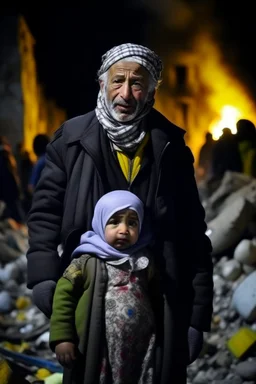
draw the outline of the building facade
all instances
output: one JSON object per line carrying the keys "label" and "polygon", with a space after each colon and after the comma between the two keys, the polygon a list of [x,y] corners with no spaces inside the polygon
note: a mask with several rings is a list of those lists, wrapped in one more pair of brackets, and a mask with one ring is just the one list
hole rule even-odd
{"label": "building facade", "polygon": [[10,142],[14,151],[19,143],[23,143],[23,148],[33,156],[32,146],[34,137],[40,133],[44,133],[50,136],[62,123],[66,118],[66,111],[58,107],[54,100],[49,100],[45,97],[42,86],[38,81],[36,63],[34,50],[36,42],[29,29],[23,16],[7,16],[1,17],[0,26],[0,135],[6,136]]}

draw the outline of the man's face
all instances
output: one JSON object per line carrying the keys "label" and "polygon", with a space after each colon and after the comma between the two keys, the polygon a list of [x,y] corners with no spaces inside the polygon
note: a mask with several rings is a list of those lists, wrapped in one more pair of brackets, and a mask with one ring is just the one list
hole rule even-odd
{"label": "man's face", "polygon": [[154,97],[154,91],[149,93],[150,75],[148,71],[144,67],[137,63],[133,62],[119,61],[110,67],[106,85],[102,80],[100,83],[102,93],[105,98],[106,103],[110,113],[118,122],[126,122],[131,120],[136,117],[138,113],[142,110],[146,102]]}

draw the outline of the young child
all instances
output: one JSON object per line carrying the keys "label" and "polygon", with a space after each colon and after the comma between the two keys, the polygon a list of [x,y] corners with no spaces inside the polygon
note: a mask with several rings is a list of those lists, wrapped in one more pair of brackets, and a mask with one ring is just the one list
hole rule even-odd
{"label": "young child", "polygon": [[57,283],[53,304],[53,312],[50,323],[50,346],[55,351],[57,358],[62,365],[69,369],[64,369],[64,383],[81,384],[113,383],[118,384],[153,384],[153,358],[155,342],[155,321],[151,303],[148,294],[148,286],[152,261],[146,248],[151,240],[151,235],[142,229],[144,212],[143,205],[139,198],[129,191],[117,190],[106,194],[98,202],[95,207],[92,223],[93,231],[89,231],[82,235],[80,244],[73,253],[71,263]]}

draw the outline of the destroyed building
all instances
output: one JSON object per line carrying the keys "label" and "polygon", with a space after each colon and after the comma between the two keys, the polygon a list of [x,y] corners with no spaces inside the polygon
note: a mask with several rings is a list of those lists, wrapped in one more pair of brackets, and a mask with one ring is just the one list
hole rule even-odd
{"label": "destroyed building", "polygon": [[49,100],[44,93],[43,85],[39,83],[34,49],[36,42],[23,16],[1,16],[0,29],[0,131],[0,135],[6,136],[11,144],[14,151],[18,143],[23,143],[25,149],[33,156],[32,145],[34,137],[40,133],[51,135],[61,124],[66,118],[66,112],[62,108],[58,107],[54,100]]}

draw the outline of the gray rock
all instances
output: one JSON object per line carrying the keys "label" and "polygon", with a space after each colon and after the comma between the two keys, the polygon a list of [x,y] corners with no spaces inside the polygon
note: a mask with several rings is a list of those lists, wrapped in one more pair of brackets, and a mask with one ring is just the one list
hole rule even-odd
{"label": "gray rock", "polygon": [[230,281],[234,281],[240,276],[242,272],[242,267],[238,260],[232,259],[223,264],[221,273],[224,278]]}
{"label": "gray rock", "polygon": [[216,355],[216,364],[221,367],[229,367],[232,363],[232,358],[228,351],[219,351]]}
{"label": "gray rock", "polygon": [[242,264],[248,265],[250,266],[255,264],[256,262],[256,239],[248,240],[250,239],[243,239],[237,246],[234,252],[234,259],[235,259]]}
{"label": "gray rock", "polygon": [[238,287],[235,291],[233,297],[232,301],[232,305],[242,317],[248,321],[252,321],[256,320],[256,271],[246,277]]}
{"label": "gray rock", "polygon": [[5,313],[9,312],[12,308],[13,306],[12,299],[9,292],[5,291],[1,291],[3,292],[0,292],[0,313]]}
{"label": "gray rock", "polygon": [[207,375],[206,377],[206,372],[202,371],[199,371],[193,380],[193,384],[207,384],[208,382]]}
{"label": "gray rock", "polygon": [[241,378],[237,376],[233,376],[233,377],[229,379],[227,378],[223,380],[216,380],[212,381],[212,383],[210,384],[244,384],[242,379]]}
{"label": "gray rock", "polygon": [[249,380],[256,380],[256,359],[252,359],[252,360],[245,361],[238,364],[235,368],[236,373],[240,375],[243,378]]}
{"label": "gray rock", "polygon": [[255,207],[248,201],[244,197],[239,197],[229,205],[222,210],[217,217],[208,223],[208,228],[206,233],[209,237],[212,243],[213,250],[211,255],[215,256],[220,254],[231,247],[235,245],[241,238],[246,228],[248,223],[252,218],[255,212]]}
{"label": "gray rock", "polygon": [[225,380],[227,379],[221,380],[216,380],[212,381],[212,384],[244,384],[244,382],[239,378],[233,378],[235,379]]}
{"label": "gray rock", "polygon": [[256,264],[251,266],[247,265],[244,264],[243,266],[243,270],[246,275],[248,275],[252,273],[256,270]]}

